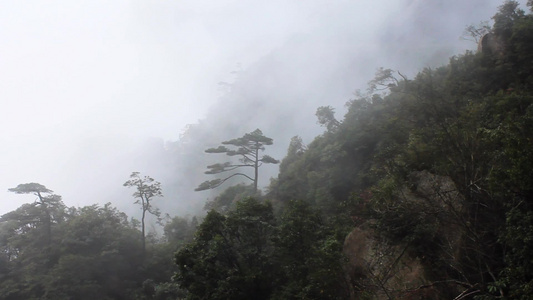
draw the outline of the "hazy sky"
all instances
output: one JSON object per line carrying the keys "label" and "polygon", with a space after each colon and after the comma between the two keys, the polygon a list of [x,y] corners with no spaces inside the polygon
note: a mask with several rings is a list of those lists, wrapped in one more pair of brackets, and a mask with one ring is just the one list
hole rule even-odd
{"label": "hazy sky", "polygon": [[[116,192],[131,172],[143,167],[142,156],[148,139],[177,140],[184,127],[205,117],[221,95],[219,81],[232,81],[231,71],[251,69],[265,57],[279,55],[282,65],[292,59],[305,61],[306,53],[302,50],[291,52],[287,45],[298,43],[298,39],[312,40],[312,55],[336,68],[357,69],[352,60],[344,60],[349,52],[355,55],[374,55],[372,61],[362,69],[389,66],[406,69],[402,54],[418,55],[420,66],[429,66],[434,58],[476,47],[458,39],[463,29],[472,23],[490,19],[502,1],[486,0],[457,1],[403,0],[376,0],[237,1],[223,0],[201,1],[94,1],[6,1],[0,1],[0,94],[2,106],[0,112],[0,194],[2,198],[0,213],[7,212],[34,198],[7,193],[7,189],[20,183],[39,182],[63,196],[67,205],[84,205],[111,201],[115,197],[127,197],[132,191]],[[350,91],[342,90],[337,96],[347,101],[354,90],[362,87],[370,78],[357,78],[347,78]],[[305,72],[320,79],[322,72]],[[449,39],[454,45],[445,46]],[[416,46],[421,39],[423,47]],[[110,197],[103,196],[108,190]]]}
{"label": "hazy sky", "polygon": [[[1,1],[0,6],[0,89],[3,103],[0,118],[1,165],[0,192],[24,182],[40,182],[64,196],[66,202],[76,204],[76,200],[67,198],[64,190],[69,185],[78,187],[78,195],[102,188],[91,182],[79,182],[80,178],[89,179],[86,174],[95,172],[94,168],[105,168],[98,173],[114,172],[113,168],[97,163],[109,159],[87,156],[91,149],[103,151],[102,155],[122,157],[121,150],[138,147],[146,137],[158,137],[175,141],[183,127],[203,117],[207,108],[218,96],[218,81],[225,80],[238,63],[246,64],[256,59],[283,41],[287,36],[301,28],[290,19],[296,10],[283,4],[265,6],[258,3],[237,3],[233,1],[92,1]],[[19,196],[2,193],[3,197],[1,212],[18,207],[22,202]],[[72,161],[80,159],[95,159],[95,164]],[[68,170],[64,167],[79,167],[77,171]],[[65,178],[65,174],[78,176]]]}

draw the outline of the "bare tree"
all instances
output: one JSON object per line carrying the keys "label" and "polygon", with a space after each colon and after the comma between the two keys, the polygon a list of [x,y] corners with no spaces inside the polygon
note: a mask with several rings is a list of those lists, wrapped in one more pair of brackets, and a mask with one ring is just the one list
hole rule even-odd
{"label": "bare tree", "polygon": [[479,43],[483,36],[490,32],[490,27],[487,21],[483,21],[478,24],[479,25],[474,25],[472,24],[466,27],[461,38],[464,40],[475,42],[477,44]]}

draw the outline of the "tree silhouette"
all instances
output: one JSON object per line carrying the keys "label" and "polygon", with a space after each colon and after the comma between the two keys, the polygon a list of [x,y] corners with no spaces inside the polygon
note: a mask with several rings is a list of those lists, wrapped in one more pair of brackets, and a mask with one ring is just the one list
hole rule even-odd
{"label": "tree silhouette", "polygon": [[50,210],[51,207],[57,205],[62,205],[61,196],[53,194],[52,195],[53,191],[46,188],[45,186],[38,183],[27,183],[23,184],[19,184],[16,188],[9,188],[8,191],[13,192],[17,194],[35,194],[38,198],[34,205],[39,205],[44,215],[42,221],[44,223],[45,229],[46,245],[49,246],[51,242],[52,234],[52,214]]}
{"label": "tree silhouette", "polygon": [[273,139],[264,136],[260,129],[256,130],[241,137],[227,141],[222,142],[223,145],[228,145],[238,148],[235,150],[222,145],[217,148],[210,148],[204,151],[207,153],[224,153],[229,156],[240,156],[239,163],[228,162],[215,164],[207,166],[208,170],[204,174],[217,174],[227,172],[241,168],[253,168],[254,174],[252,177],[244,173],[238,172],[226,177],[222,179],[217,179],[203,182],[195,191],[199,191],[216,188],[232,177],[238,176],[242,176],[252,181],[254,189],[254,193],[257,192],[258,178],[258,169],[263,163],[272,164],[277,164],[279,161],[267,155],[260,156],[258,151],[264,151],[266,145],[273,145]]}
{"label": "tree silhouette", "polygon": [[145,242],[145,218],[147,212],[155,216],[159,219],[160,215],[160,211],[152,206],[150,202],[152,201],[154,197],[163,197],[161,186],[161,183],[156,181],[152,178],[148,176],[141,177],[140,172],[132,172],[128,181],[123,184],[126,187],[134,187],[137,189],[133,194],[134,198],[138,199],[133,203],[141,205],[142,213],[141,223],[142,235],[142,239],[143,253],[146,249]]}

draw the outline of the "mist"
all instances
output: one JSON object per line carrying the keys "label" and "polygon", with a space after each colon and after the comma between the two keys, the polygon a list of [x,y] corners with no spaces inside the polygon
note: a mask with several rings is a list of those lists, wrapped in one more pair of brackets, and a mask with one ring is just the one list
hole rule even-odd
{"label": "mist", "polygon": [[[139,209],[133,206],[132,191],[122,186],[134,170],[162,182],[165,197],[154,202],[163,212],[172,215],[198,214],[206,201],[225,187],[211,192],[193,192],[194,188],[209,177],[203,173],[210,161],[220,161],[223,157],[203,154],[204,149],[260,128],[265,135],[274,139],[274,145],[267,148],[266,153],[282,160],[291,136],[300,135],[307,144],[324,130],[316,122],[314,114],[317,107],[327,105],[334,107],[339,118],[344,114],[344,103],[353,98],[357,89],[364,89],[378,67],[391,68],[411,77],[424,67],[437,67],[447,62],[448,58],[476,48],[476,44],[460,38],[466,26],[488,20],[503,2],[494,0],[450,1],[420,1],[414,0],[382,1],[281,1],[257,2],[229,1],[75,1],[3,2],[0,6],[0,87],[3,105],[0,118],[1,166],[0,188],[3,198],[1,214],[9,211],[34,198],[8,193],[6,189],[28,182],[39,182],[63,197],[65,204],[71,206],[111,203],[132,216],[138,217]],[[262,169],[259,185],[265,187],[277,173],[276,165]]]}

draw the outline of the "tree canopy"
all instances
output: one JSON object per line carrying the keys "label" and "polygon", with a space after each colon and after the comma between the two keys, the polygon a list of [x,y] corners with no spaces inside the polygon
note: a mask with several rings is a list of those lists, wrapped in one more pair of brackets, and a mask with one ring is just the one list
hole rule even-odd
{"label": "tree canopy", "polygon": [[133,194],[134,198],[138,199],[133,203],[141,205],[142,215],[141,219],[142,241],[143,249],[146,250],[146,244],[145,223],[146,213],[150,213],[158,218],[160,217],[160,211],[152,205],[151,201],[156,197],[163,197],[161,183],[156,181],[152,177],[148,176],[141,177],[140,172],[133,172],[130,176],[130,180],[126,181],[123,185],[126,187],[133,187],[137,189]]}
{"label": "tree canopy", "polygon": [[30,193],[38,195],[41,200],[41,194],[46,193],[52,193],[53,191],[46,188],[45,186],[38,183],[28,183],[24,184],[19,184],[17,187],[8,189],[11,193],[12,192],[19,194],[30,194]]}
{"label": "tree canopy", "polygon": [[[241,168],[252,168],[254,173],[251,175],[245,173],[237,172],[223,178],[203,182],[194,190],[199,191],[216,188],[221,185],[229,179],[236,176],[240,176],[252,181],[255,193],[257,191],[258,181],[258,173],[259,167],[263,164],[276,164],[280,162],[268,155],[260,155],[259,151],[265,151],[265,146],[273,144],[273,139],[264,136],[261,130],[257,129],[255,131],[248,133],[241,137],[222,142],[222,145],[216,148],[210,148],[204,151],[207,153],[224,153],[231,157],[236,156],[240,158],[238,163],[231,162],[217,163],[206,167],[210,169],[204,173],[212,175],[228,172]],[[224,145],[232,146],[234,148],[229,148]]]}
{"label": "tree canopy", "polygon": [[[162,195],[160,182],[134,171],[124,186],[135,189],[133,195],[143,211],[141,234],[138,223],[109,204],[67,208],[51,190],[38,183],[21,184],[8,190],[18,194],[34,194],[38,199],[0,217],[0,299],[112,299],[160,300],[179,299],[530,299],[533,290],[533,15],[520,10],[517,1],[505,1],[496,14],[492,28],[469,29],[476,37],[490,35],[498,44],[497,51],[468,52],[451,58],[446,65],[422,70],[411,79],[392,69],[379,68],[366,91],[346,103],[346,115],[337,119],[332,106],[322,106],[317,111],[318,122],[328,129],[307,145],[297,136],[292,138],[285,158],[281,161],[278,177],[272,180],[264,195],[257,193],[258,169],[263,163],[279,163],[274,158],[259,153],[274,142],[258,129],[205,151],[239,158],[239,162],[227,162],[208,166],[207,174],[222,177],[202,184],[197,190],[213,188],[236,176],[246,177],[253,185],[233,185],[205,204],[206,216],[167,216],[162,236],[144,233],[144,213],[160,214],[151,202]],[[236,171],[242,169],[254,170],[254,174]]]}

